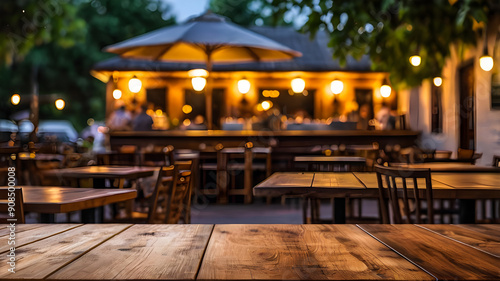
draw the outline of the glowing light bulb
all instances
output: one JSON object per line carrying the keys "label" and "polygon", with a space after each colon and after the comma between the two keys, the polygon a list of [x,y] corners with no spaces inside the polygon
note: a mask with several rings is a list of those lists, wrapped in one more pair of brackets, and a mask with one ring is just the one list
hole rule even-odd
{"label": "glowing light bulb", "polygon": [[493,66],[494,66],[494,62],[492,57],[487,55],[485,55],[481,57],[480,60],[479,59],[481,69],[485,70],[483,71],[488,71],[492,70]]}
{"label": "glowing light bulb", "polygon": [[205,88],[206,84],[206,79],[203,77],[193,77],[191,80],[193,88],[196,91],[201,91]]}
{"label": "glowing light bulb", "polygon": [[390,96],[392,91],[391,87],[388,85],[382,85],[380,89],[380,93],[382,97],[386,98]]}
{"label": "glowing light bulb", "polygon": [[333,94],[339,94],[343,91],[344,85],[342,81],[338,80],[334,80],[333,82],[332,80],[330,87]]}
{"label": "glowing light bulb", "polygon": [[137,93],[141,90],[142,86],[142,84],[141,80],[134,76],[133,78],[129,80],[128,87],[129,85],[129,90],[133,93]]}
{"label": "glowing light bulb", "polygon": [[433,82],[436,87],[440,87],[442,84],[442,78],[440,77],[435,77],[433,80]]}
{"label": "glowing light bulb", "polygon": [[65,105],[65,101],[62,99],[58,99],[55,101],[55,105],[58,110],[60,110],[64,109]]}
{"label": "glowing light bulb", "polygon": [[291,81],[291,87],[294,93],[301,93],[304,91],[305,87],[305,82],[303,79],[299,78],[296,78]]}
{"label": "glowing light bulb", "polygon": [[414,55],[409,58],[410,62],[413,66],[419,66],[421,63],[421,57],[417,55]]}
{"label": "glowing light bulb", "polygon": [[249,92],[251,85],[249,81],[245,79],[242,79],[238,81],[238,89],[241,94],[245,94]]}
{"label": "glowing light bulb", "polygon": [[18,105],[20,102],[21,98],[19,94],[15,94],[13,95],[12,95],[11,99],[11,103],[14,105]]}
{"label": "glowing light bulb", "polygon": [[112,94],[114,99],[117,100],[121,98],[122,96],[122,91],[118,89],[115,89]]}

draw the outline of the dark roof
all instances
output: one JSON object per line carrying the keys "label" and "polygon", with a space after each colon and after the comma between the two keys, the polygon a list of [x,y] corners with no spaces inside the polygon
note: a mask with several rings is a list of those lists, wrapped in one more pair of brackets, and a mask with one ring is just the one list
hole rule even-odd
{"label": "dark roof", "polygon": [[[306,34],[299,33],[291,27],[251,27],[250,30],[270,38],[297,51],[301,52],[303,56],[289,61],[275,62],[228,64],[216,64],[213,68],[214,71],[320,71],[357,71],[362,72],[371,71],[369,56],[365,56],[358,61],[351,57],[347,57],[347,63],[345,67],[340,67],[338,60],[333,60],[331,50],[328,46],[329,39],[327,33],[319,31],[313,40]],[[97,71],[130,71],[134,70],[141,71],[185,71],[196,68],[203,68],[204,64],[150,61],[145,60],[125,59],[119,57],[115,57],[110,59],[102,61],[96,64],[93,69]]]}

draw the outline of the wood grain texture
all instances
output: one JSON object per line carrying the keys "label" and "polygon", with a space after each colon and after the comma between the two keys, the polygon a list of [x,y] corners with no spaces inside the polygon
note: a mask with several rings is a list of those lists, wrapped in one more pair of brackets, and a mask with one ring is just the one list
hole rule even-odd
{"label": "wood grain texture", "polygon": [[461,280],[465,279],[474,280],[489,280],[498,279],[500,275],[500,259],[491,255],[462,244],[414,225],[360,225],[360,227],[398,252],[423,268],[439,279],[452,280]]}
{"label": "wood grain texture", "polygon": [[81,258],[70,264],[49,277],[48,279],[69,280],[188,280],[194,280],[214,225],[135,225],[91,251]]}
{"label": "wood grain texture", "polygon": [[[34,242],[49,237],[58,233],[64,232],[82,225],[78,224],[35,224],[33,228],[28,227],[32,225],[25,224],[16,225],[16,234],[15,247],[18,248],[26,244]],[[1,244],[0,245],[0,253],[3,253],[9,250],[10,246],[6,242]],[[5,227],[6,230],[7,225],[2,225],[2,229]],[[3,235],[0,237],[6,237],[7,233],[5,236]]]}
{"label": "wood grain texture", "polygon": [[265,180],[254,187],[253,192],[255,196],[279,196],[294,192],[295,191],[302,193],[304,193],[304,189],[312,186],[314,175],[314,173],[304,173],[275,173],[273,174]]}
{"label": "wood grain texture", "polygon": [[19,186],[23,189],[24,203],[24,210],[27,212],[54,213],[62,213],[98,207],[113,203],[125,201],[133,199],[138,195],[136,189],[104,189],[78,188],[46,186]]}
{"label": "wood grain texture", "polygon": [[439,162],[433,163],[431,162],[429,163],[404,164],[397,165],[406,168],[425,168],[431,169],[431,172],[446,172],[461,173],[466,172],[464,173],[471,172],[492,172],[496,173],[500,172],[499,168],[488,166],[482,166],[474,165],[466,163],[437,163]]}
{"label": "wood grain texture", "polygon": [[299,280],[380,279],[408,279],[432,280],[431,277],[353,225],[216,225],[203,260],[197,280]]}
{"label": "wood grain texture", "polygon": [[83,255],[89,250],[118,233],[130,225],[107,224],[109,225],[85,225],[25,246],[16,250],[16,273],[13,274],[7,271],[7,264],[2,264],[0,271],[0,280],[9,279],[19,280],[23,279],[32,280],[42,280],[60,268]]}
{"label": "wood grain texture", "polygon": [[419,225],[422,227],[458,241],[494,255],[500,259],[500,228],[495,231],[480,232],[476,231],[471,228],[462,227],[459,225]]}
{"label": "wood grain texture", "polygon": [[312,187],[317,188],[331,188],[352,189],[366,189],[364,185],[351,173],[337,172],[326,172],[320,173],[316,172],[314,178],[313,182]]}
{"label": "wood grain texture", "polygon": [[[29,230],[45,226],[45,224],[19,224],[17,225],[16,226],[16,233],[20,233]],[[0,224],[0,237],[2,237],[5,235],[9,235],[7,234],[11,231],[8,229],[7,228],[8,224]]]}

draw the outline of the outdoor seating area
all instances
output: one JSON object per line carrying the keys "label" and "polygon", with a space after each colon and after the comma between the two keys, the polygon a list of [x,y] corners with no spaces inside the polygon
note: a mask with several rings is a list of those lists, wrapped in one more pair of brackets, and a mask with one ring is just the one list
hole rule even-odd
{"label": "outdoor seating area", "polygon": [[0,280],[374,280],[500,280],[500,4],[490,0],[450,1],[396,1],[184,0],[63,0],[45,1],[28,0],[3,2],[0,9],[0,250],[2,254]]}

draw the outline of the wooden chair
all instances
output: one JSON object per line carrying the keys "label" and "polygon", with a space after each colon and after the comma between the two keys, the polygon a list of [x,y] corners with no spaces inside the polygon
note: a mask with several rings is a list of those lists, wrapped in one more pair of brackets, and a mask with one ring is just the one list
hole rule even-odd
{"label": "wooden chair", "polygon": [[190,223],[190,199],[192,190],[190,185],[191,181],[191,171],[178,169],[192,166],[192,162],[186,162],[180,163],[166,167],[161,167],[158,176],[156,184],[153,193],[148,198],[148,212],[132,212],[131,218],[127,218],[119,221],[123,222],[142,223],[166,223],[173,224],[177,223],[182,219],[184,223]]}
{"label": "wooden chair", "polygon": [[163,147],[156,147],[151,151],[143,151],[140,156],[140,166],[166,166],[174,164],[174,147],[171,145]]}
{"label": "wooden chair", "polygon": [[458,148],[457,153],[457,160],[460,160],[466,162],[470,162],[471,164],[475,164],[476,160],[482,157],[483,153],[476,153],[475,150],[470,149],[466,149]]}
{"label": "wooden chair", "polygon": [[[393,222],[397,224],[404,223],[423,223],[425,218],[426,223],[434,223],[433,197],[432,190],[431,174],[430,169],[412,169],[389,167],[375,165],[374,169],[377,176],[379,190],[380,210],[383,223],[389,223],[389,205],[392,211]],[[418,182],[418,179],[425,180],[425,195],[421,198]],[[422,199],[427,202],[426,215],[422,205]],[[413,187],[408,188],[407,180],[413,181]],[[414,212],[411,210],[410,206],[414,208]],[[412,219],[414,213],[415,214],[415,220]],[[403,204],[402,208],[399,203]],[[409,197],[413,194],[413,198]],[[411,192],[408,192],[409,188]]]}
{"label": "wooden chair", "polygon": [[[259,170],[266,172],[266,176],[270,176],[271,172],[271,148],[267,147],[254,147],[253,142],[247,142],[244,147],[224,148],[219,150],[218,154],[217,171],[217,185],[219,189],[219,203],[228,203],[228,196],[239,195],[243,195],[245,204],[252,203],[253,195],[252,189],[253,185],[253,171]],[[243,188],[236,188],[236,176],[239,172],[243,172]],[[254,163],[254,159],[265,159],[265,163]]]}
{"label": "wooden chair", "polygon": [[[12,222],[19,223],[25,223],[24,210],[24,204],[23,193],[21,188],[15,188],[14,192],[9,191],[8,188],[0,188],[0,224],[14,223]],[[8,198],[11,197],[11,193],[15,196],[14,199],[14,211],[9,210],[9,202]],[[17,219],[17,221],[10,221],[7,219]],[[10,213],[14,213],[14,216],[11,216]]]}

